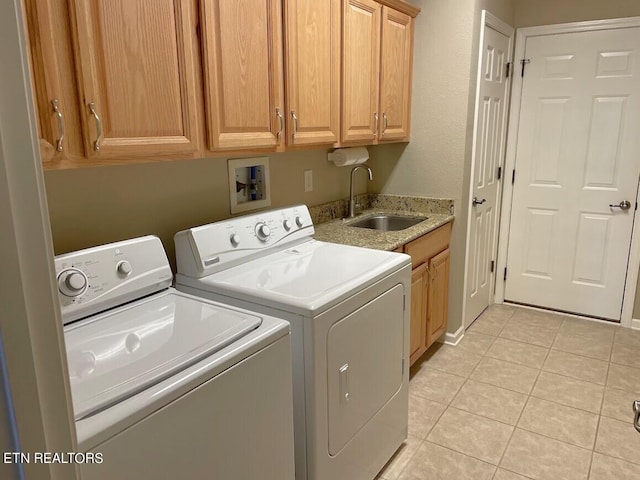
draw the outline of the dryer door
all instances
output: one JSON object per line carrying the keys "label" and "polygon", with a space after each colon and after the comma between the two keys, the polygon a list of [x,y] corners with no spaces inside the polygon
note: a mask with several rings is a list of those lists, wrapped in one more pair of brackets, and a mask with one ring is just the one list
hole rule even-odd
{"label": "dryer door", "polygon": [[327,339],[328,395],[329,445],[329,455],[336,455],[376,414],[402,387],[403,375],[403,316],[403,300],[404,290],[402,285],[397,285],[334,324],[329,329]]}

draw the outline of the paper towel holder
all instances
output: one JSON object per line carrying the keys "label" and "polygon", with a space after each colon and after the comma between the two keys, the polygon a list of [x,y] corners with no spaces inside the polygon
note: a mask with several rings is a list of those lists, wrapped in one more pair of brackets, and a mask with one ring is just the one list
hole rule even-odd
{"label": "paper towel holder", "polygon": [[340,148],[328,153],[327,159],[335,164],[335,165],[340,167],[345,166],[353,166],[365,163],[369,158],[369,153],[366,147],[347,147],[345,148]]}

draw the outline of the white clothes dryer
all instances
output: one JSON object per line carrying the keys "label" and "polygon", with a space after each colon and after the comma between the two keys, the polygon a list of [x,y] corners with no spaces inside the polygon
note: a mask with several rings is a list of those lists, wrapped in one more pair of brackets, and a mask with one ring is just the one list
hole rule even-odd
{"label": "white clothes dryer", "polygon": [[402,254],[334,244],[313,240],[314,229],[307,206],[301,205],[237,218],[178,232],[175,237],[177,263],[176,288],[185,292],[286,319],[291,322],[294,384],[294,425],[297,480],[372,480],[407,437],[408,409],[408,359],[411,258]]}
{"label": "white clothes dryer", "polygon": [[289,324],[283,320],[192,296],[171,288],[172,274],[163,246],[157,237],[149,236],[61,255],[55,258],[71,389],[79,452],[90,452],[103,461],[79,465],[85,480],[107,480],[120,479],[153,480],[161,479],[278,480],[294,478],[291,364]]}

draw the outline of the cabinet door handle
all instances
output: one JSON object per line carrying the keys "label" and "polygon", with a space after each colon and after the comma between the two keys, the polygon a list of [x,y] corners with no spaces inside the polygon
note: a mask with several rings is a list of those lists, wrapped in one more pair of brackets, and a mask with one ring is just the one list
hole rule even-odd
{"label": "cabinet door handle", "polygon": [[95,151],[99,151],[101,142],[103,137],[102,124],[101,120],[99,116],[96,111],[94,102],[90,102],[89,104],[90,114],[94,117],[95,121],[96,133],[96,139],[94,143],[93,147]]}
{"label": "cabinet door handle", "polygon": [[282,113],[281,113],[279,108],[276,108],[275,111],[277,116],[279,120],[279,128],[276,134],[277,140],[279,144],[280,142],[281,136],[284,126],[284,119]]}
{"label": "cabinet door handle", "polygon": [[477,197],[474,197],[472,200],[472,205],[475,206],[484,204],[486,201],[487,200],[483,198],[483,199],[478,200]]}
{"label": "cabinet door handle", "polygon": [[637,431],[640,432],[640,400],[636,400],[633,404],[634,418],[634,426]]}
{"label": "cabinet door handle", "polygon": [[387,113],[383,113],[383,128],[381,133],[381,137],[384,137],[388,124],[388,120],[386,114]]}
{"label": "cabinet door handle", "polygon": [[291,114],[293,121],[293,127],[292,138],[295,139],[297,133],[298,125],[298,118],[295,112],[292,109]]}
{"label": "cabinet door handle", "polygon": [[373,136],[374,138],[377,137],[378,133],[379,117],[377,112],[374,112],[374,129]]}
{"label": "cabinet door handle", "polygon": [[56,142],[56,150],[59,152],[63,151],[63,142],[65,134],[65,128],[63,116],[61,111],[59,107],[59,102],[57,99],[53,99],[51,102],[54,112],[57,118],[58,128],[58,138]]}

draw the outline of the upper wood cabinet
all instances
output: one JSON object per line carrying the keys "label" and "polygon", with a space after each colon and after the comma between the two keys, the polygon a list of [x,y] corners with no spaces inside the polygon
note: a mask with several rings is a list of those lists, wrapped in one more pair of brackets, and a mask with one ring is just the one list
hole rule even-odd
{"label": "upper wood cabinet", "polygon": [[84,156],[77,107],[77,94],[73,64],[73,57],[68,20],[69,12],[67,3],[51,0],[25,0],[24,4],[28,30],[30,60],[35,104],[37,109],[38,134],[42,160],[45,166]]}
{"label": "upper wood cabinet", "polygon": [[78,84],[81,100],[80,116],[83,124],[85,151],[88,157],[112,158],[133,156],[170,155],[175,157],[196,152],[199,147],[198,120],[196,94],[195,50],[193,44],[194,27],[192,2],[188,0],[154,0],[152,4],[144,0],[72,0],[77,24],[76,43],[79,75]]}
{"label": "upper wood cabinet", "polygon": [[212,150],[254,148],[276,148],[283,143],[285,115],[283,102],[282,61],[282,14],[280,0],[201,0],[201,32],[203,45],[203,64],[205,92],[205,104],[208,138],[208,147]]}
{"label": "upper wood cabinet", "polygon": [[379,135],[379,140],[386,141],[408,140],[409,136],[411,96],[412,68],[413,20],[410,16],[387,7],[383,7],[382,14],[382,21],[380,89],[380,97],[381,125]]}
{"label": "upper wood cabinet", "polygon": [[340,106],[340,36],[341,0],[286,0],[285,5],[285,55],[287,122],[287,143],[291,145],[301,145],[335,143],[339,140]]}
{"label": "upper wood cabinet", "polygon": [[379,86],[380,38],[380,26],[382,6],[373,0],[343,0],[343,65],[342,76],[343,80],[342,91],[342,142],[375,143],[379,126],[378,102]]}
{"label": "upper wood cabinet", "polygon": [[[388,141],[408,141],[409,135],[412,65],[413,17],[372,0],[344,0],[343,23],[343,79],[342,102],[342,142],[371,144]],[[398,4],[400,2],[382,2]]]}
{"label": "upper wood cabinet", "polygon": [[41,151],[45,168],[60,168],[279,150],[317,145],[334,146],[408,140],[413,32],[413,18],[420,10],[400,0],[24,0]]}

